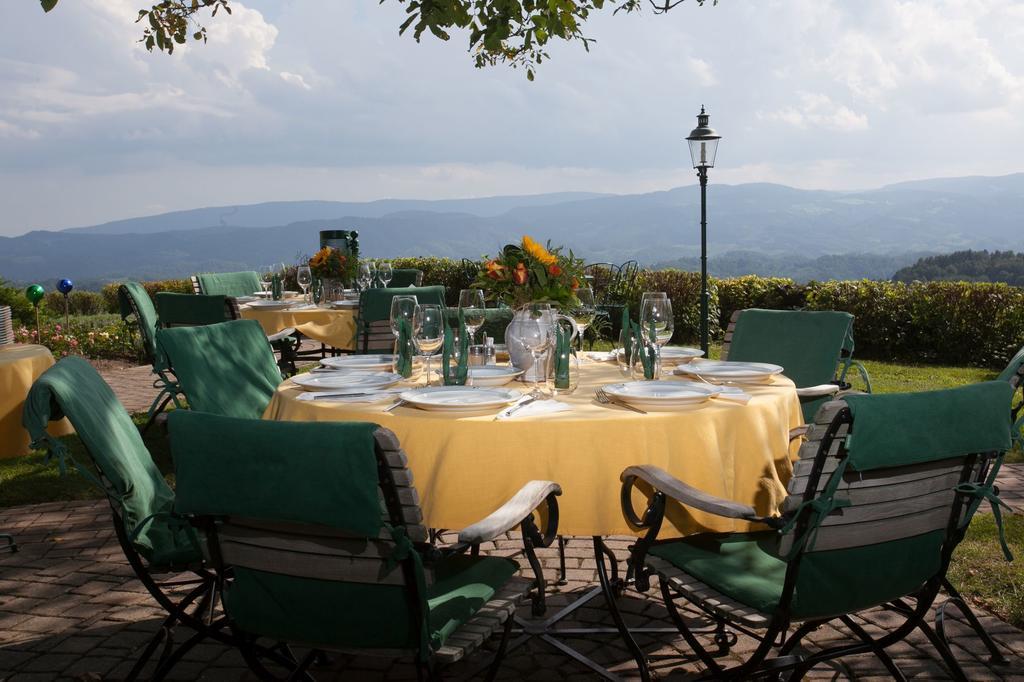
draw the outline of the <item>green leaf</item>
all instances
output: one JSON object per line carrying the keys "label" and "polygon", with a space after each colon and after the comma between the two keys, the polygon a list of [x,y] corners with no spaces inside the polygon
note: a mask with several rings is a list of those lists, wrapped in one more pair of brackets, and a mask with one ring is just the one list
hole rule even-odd
{"label": "green leaf", "polygon": [[49,12],[54,9],[58,2],[58,0],[40,0],[40,3],[44,12]]}

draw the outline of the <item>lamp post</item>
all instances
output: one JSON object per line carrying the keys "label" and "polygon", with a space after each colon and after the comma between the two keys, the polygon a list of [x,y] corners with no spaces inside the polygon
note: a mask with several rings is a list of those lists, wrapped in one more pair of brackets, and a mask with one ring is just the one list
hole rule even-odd
{"label": "lamp post", "polygon": [[701,298],[700,302],[701,310],[700,326],[701,348],[707,358],[709,348],[709,310],[710,296],[708,288],[707,257],[707,231],[706,192],[708,176],[707,171],[714,166],[720,136],[709,125],[709,117],[703,106],[697,117],[697,126],[687,138],[693,167],[697,170],[701,191]]}

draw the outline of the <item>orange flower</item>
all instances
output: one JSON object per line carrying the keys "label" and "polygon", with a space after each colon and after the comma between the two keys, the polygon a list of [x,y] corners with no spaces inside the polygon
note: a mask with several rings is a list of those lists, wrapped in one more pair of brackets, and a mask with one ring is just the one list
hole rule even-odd
{"label": "orange flower", "polygon": [[514,283],[518,285],[525,285],[528,278],[528,272],[524,263],[519,261],[512,275]]}
{"label": "orange flower", "polygon": [[574,277],[571,286],[571,290],[575,291],[580,288],[580,283],[577,278]]}
{"label": "orange flower", "polygon": [[562,268],[556,264],[551,264],[548,268],[548,272],[551,276],[556,277],[560,276],[563,272]]}
{"label": "orange flower", "polygon": [[486,276],[494,280],[499,280],[504,279],[506,275],[505,271],[506,267],[493,259],[485,264],[486,271]]}

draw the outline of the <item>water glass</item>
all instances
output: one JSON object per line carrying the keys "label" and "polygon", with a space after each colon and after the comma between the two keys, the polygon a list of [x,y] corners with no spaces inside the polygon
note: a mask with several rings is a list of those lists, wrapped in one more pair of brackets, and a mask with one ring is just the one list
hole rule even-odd
{"label": "water glass", "polygon": [[392,331],[396,338],[399,336],[399,322],[403,319],[409,320],[412,324],[415,332],[415,315],[418,304],[416,296],[405,295],[393,297],[391,302],[390,321]]}
{"label": "water glass", "polygon": [[[550,315],[535,314],[520,322],[517,331],[517,340],[525,350],[529,351],[533,359],[533,364],[530,370],[534,378],[534,387],[529,395],[535,398],[545,398],[549,397],[546,387],[548,373],[547,358],[554,343],[553,325],[549,323]],[[545,383],[545,388],[541,389],[541,382]]]}
{"label": "water glass", "polygon": [[460,291],[459,302],[459,309],[462,313],[465,324],[470,335],[470,343],[473,344],[476,331],[485,323],[486,313],[484,298],[484,292],[480,289],[464,289]]}
{"label": "water glass", "polygon": [[444,312],[438,304],[424,304],[417,307],[414,318],[416,348],[419,354],[426,358],[426,385],[430,386],[431,376],[431,358],[443,347],[444,333]]}
{"label": "water glass", "polygon": [[634,336],[632,342],[631,355],[629,363],[631,375],[634,380],[640,381],[648,379],[644,370],[644,355],[650,356],[653,363],[653,371],[650,380],[656,380],[660,379],[661,362],[657,338],[652,338],[648,331],[641,331],[639,338]]}
{"label": "water glass", "polygon": [[260,266],[259,270],[260,280],[260,285],[263,292],[269,291],[273,280],[274,270],[272,266],[266,265],[268,266]]}
{"label": "water glass", "polygon": [[671,302],[666,296],[658,297],[645,298],[642,303],[640,318],[640,323],[644,333],[648,334],[652,324],[655,331],[657,344],[660,348],[671,340],[674,329],[674,320]]}
{"label": "water glass", "polygon": [[389,284],[393,277],[393,266],[388,262],[382,262],[377,269],[377,275],[385,288],[389,286]]}

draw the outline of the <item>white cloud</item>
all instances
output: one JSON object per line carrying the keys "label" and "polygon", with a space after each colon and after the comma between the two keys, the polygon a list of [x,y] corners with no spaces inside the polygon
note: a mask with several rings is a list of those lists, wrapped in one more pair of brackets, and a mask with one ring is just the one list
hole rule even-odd
{"label": "white cloud", "polygon": [[698,83],[702,86],[711,86],[719,84],[710,66],[705,60],[692,57],[688,61],[688,65],[691,72],[696,78]]}
{"label": "white cloud", "polygon": [[758,112],[758,117],[770,121],[779,121],[799,128],[816,127],[831,131],[842,132],[862,131],[868,129],[868,117],[864,114],[855,112],[848,107],[832,101],[826,94],[798,93],[799,104],[770,112]]}

